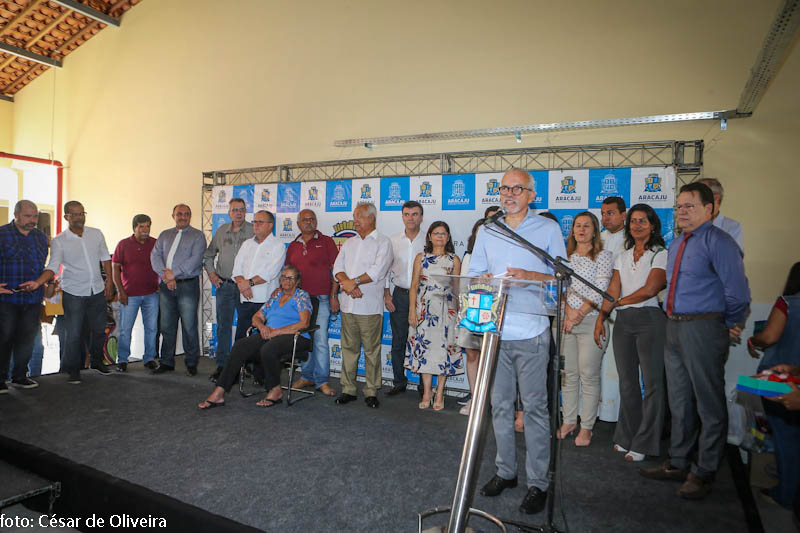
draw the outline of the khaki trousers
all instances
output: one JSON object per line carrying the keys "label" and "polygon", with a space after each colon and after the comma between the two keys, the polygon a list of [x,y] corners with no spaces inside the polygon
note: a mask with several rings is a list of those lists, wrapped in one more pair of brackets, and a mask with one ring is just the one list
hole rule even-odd
{"label": "khaki trousers", "polygon": [[380,349],[382,330],[382,315],[360,315],[342,312],[342,329],[341,338],[342,356],[341,387],[343,393],[357,396],[357,387],[356,383],[357,369],[361,346],[363,345],[365,356],[365,376],[366,382],[363,391],[365,397],[375,397],[381,386],[382,363]]}

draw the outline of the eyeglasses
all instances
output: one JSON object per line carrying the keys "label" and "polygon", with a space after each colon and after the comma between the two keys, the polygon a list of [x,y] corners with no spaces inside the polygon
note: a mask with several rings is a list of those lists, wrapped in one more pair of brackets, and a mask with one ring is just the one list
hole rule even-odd
{"label": "eyeglasses", "polygon": [[281,274],[280,279],[285,280],[295,280],[298,279],[294,276],[288,276],[282,275]]}
{"label": "eyeglasses", "polygon": [[504,185],[499,187],[500,194],[508,194],[510,191],[513,196],[517,196],[521,194],[523,190],[533,191],[534,189],[526,187],[522,187],[521,185],[515,185],[511,187]]}
{"label": "eyeglasses", "polygon": [[695,208],[699,204],[691,203],[687,203],[683,204],[677,204],[673,210],[677,212],[683,210],[687,210],[687,211]]}
{"label": "eyeglasses", "polygon": [[79,217],[88,215],[87,214],[87,212],[83,211],[84,212],[71,213],[67,213],[66,216],[75,217]]}

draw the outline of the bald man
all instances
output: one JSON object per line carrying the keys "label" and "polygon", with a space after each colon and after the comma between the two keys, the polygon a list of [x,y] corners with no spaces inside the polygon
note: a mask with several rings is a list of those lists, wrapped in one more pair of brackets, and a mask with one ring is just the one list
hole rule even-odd
{"label": "bald man", "polygon": [[32,201],[20,200],[14,207],[14,221],[0,227],[0,395],[9,392],[5,381],[12,351],[14,358],[14,367],[11,384],[19,388],[34,388],[39,385],[25,374],[33,349],[33,342],[40,323],[39,319],[43,294],[42,286],[35,281],[42,275],[48,252],[47,239],[43,232],[37,229],[38,209]]}

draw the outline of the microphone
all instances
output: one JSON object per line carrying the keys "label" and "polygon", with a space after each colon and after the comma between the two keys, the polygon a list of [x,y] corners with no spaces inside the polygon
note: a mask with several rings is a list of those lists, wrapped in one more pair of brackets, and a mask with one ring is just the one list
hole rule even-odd
{"label": "microphone", "polygon": [[497,222],[498,219],[502,217],[507,213],[501,208],[487,218],[486,219],[483,224],[484,226],[488,226]]}

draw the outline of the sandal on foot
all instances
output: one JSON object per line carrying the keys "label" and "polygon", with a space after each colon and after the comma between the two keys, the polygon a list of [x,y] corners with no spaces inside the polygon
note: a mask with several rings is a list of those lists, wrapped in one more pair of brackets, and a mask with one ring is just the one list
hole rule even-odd
{"label": "sandal on foot", "polygon": [[282,397],[277,399],[273,399],[265,398],[256,403],[257,406],[267,408],[271,407],[278,404],[282,404]]}
{"label": "sandal on foot", "polygon": [[624,453],[628,453],[626,452],[630,451],[621,446],[617,444],[614,444],[613,448],[615,452]]}
{"label": "sandal on foot", "polygon": [[640,462],[644,460],[645,458],[645,454],[636,452],[631,450],[627,452],[625,456],[625,460],[631,462]]}
{"label": "sandal on foot", "polygon": [[[211,409],[217,407],[223,407],[225,404],[225,402],[215,402],[207,400],[198,405],[198,409],[202,410],[206,410]],[[207,404],[204,407],[203,404]]]}

